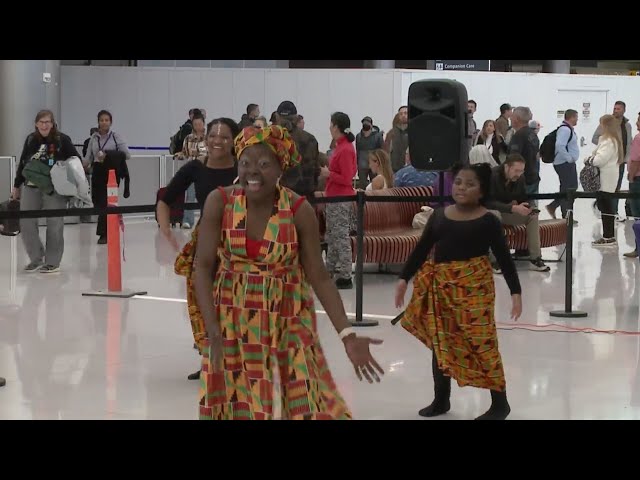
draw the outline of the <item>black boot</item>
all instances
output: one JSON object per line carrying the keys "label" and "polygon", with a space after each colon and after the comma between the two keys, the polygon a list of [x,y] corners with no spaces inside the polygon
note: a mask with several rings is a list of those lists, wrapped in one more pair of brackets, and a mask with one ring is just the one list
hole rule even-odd
{"label": "black boot", "polygon": [[501,392],[490,390],[492,402],[490,409],[482,415],[476,418],[476,420],[505,420],[511,411],[509,404],[507,400],[506,391]]}
{"label": "black boot", "polygon": [[189,375],[188,376],[188,380],[200,380],[201,370],[198,371]]}
{"label": "black boot", "polygon": [[0,387],[2,387],[6,385],[6,380],[4,378],[0,377]]}
{"label": "black boot", "polygon": [[434,380],[434,384],[435,398],[431,405],[420,410],[419,415],[423,417],[435,417],[447,413],[450,409],[451,378],[444,375],[442,371],[438,368],[437,359],[435,353],[433,353],[432,362],[432,369]]}

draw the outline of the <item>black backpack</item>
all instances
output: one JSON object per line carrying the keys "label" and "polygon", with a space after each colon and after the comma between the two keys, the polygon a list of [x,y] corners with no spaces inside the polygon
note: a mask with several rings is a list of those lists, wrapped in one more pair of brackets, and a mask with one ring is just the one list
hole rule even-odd
{"label": "black backpack", "polygon": [[187,122],[182,125],[176,134],[170,138],[170,145],[169,150],[170,154],[174,155],[182,151],[183,146],[185,138],[192,132],[192,128],[191,123]]}
{"label": "black backpack", "polygon": [[[559,127],[547,135],[544,139],[540,147],[540,156],[543,162],[550,164],[554,162],[555,156],[555,150],[556,146],[557,134],[558,129],[564,126],[569,126],[564,124]],[[566,148],[568,152],[568,145],[571,141],[574,134],[573,128],[567,127],[571,130],[569,139],[565,148]]]}

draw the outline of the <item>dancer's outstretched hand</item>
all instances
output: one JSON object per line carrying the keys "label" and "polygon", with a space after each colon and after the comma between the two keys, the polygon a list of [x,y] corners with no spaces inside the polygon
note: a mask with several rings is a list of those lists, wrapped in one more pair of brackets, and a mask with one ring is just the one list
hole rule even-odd
{"label": "dancer's outstretched hand", "polygon": [[395,304],[396,308],[401,308],[404,304],[404,299],[408,286],[405,280],[399,279],[396,285],[395,298]]}
{"label": "dancer's outstretched hand", "polygon": [[[380,376],[384,375],[384,371],[373,357],[369,349],[370,344],[378,345],[383,343],[383,340],[368,338],[370,337],[360,337],[353,334],[344,338],[343,340],[347,354],[354,367],[357,376],[360,381],[364,375],[369,383],[373,383],[373,380],[380,383]],[[376,370],[381,374],[379,376]]]}
{"label": "dancer's outstretched hand", "polygon": [[511,318],[513,321],[517,321],[520,317],[522,313],[522,299],[520,294],[516,294],[512,295],[512,305]]}

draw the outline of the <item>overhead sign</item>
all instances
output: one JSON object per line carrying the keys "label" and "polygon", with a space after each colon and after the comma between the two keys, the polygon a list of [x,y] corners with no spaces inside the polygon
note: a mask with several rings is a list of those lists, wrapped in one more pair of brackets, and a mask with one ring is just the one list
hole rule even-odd
{"label": "overhead sign", "polygon": [[453,70],[458,71],[490,71],[490,60],[435,60],[435,69],[439,71]]}

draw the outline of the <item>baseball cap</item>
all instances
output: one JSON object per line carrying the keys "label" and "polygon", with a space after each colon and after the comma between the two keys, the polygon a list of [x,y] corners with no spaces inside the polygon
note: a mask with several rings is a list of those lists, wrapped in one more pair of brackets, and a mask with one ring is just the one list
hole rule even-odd
{"label": "baseball cap", "polygon": [[297,115],[297,111],[296,107],[293,102],[289,101],[285,101],[281,102],[277,109],[277,114],[282,116]]}
{"label": "baseball cap", "polygon": [[373,125],[373,121],[371,117],[370,116],[366,116],[362,119],[361,123],[369,122],[372,126]]}

